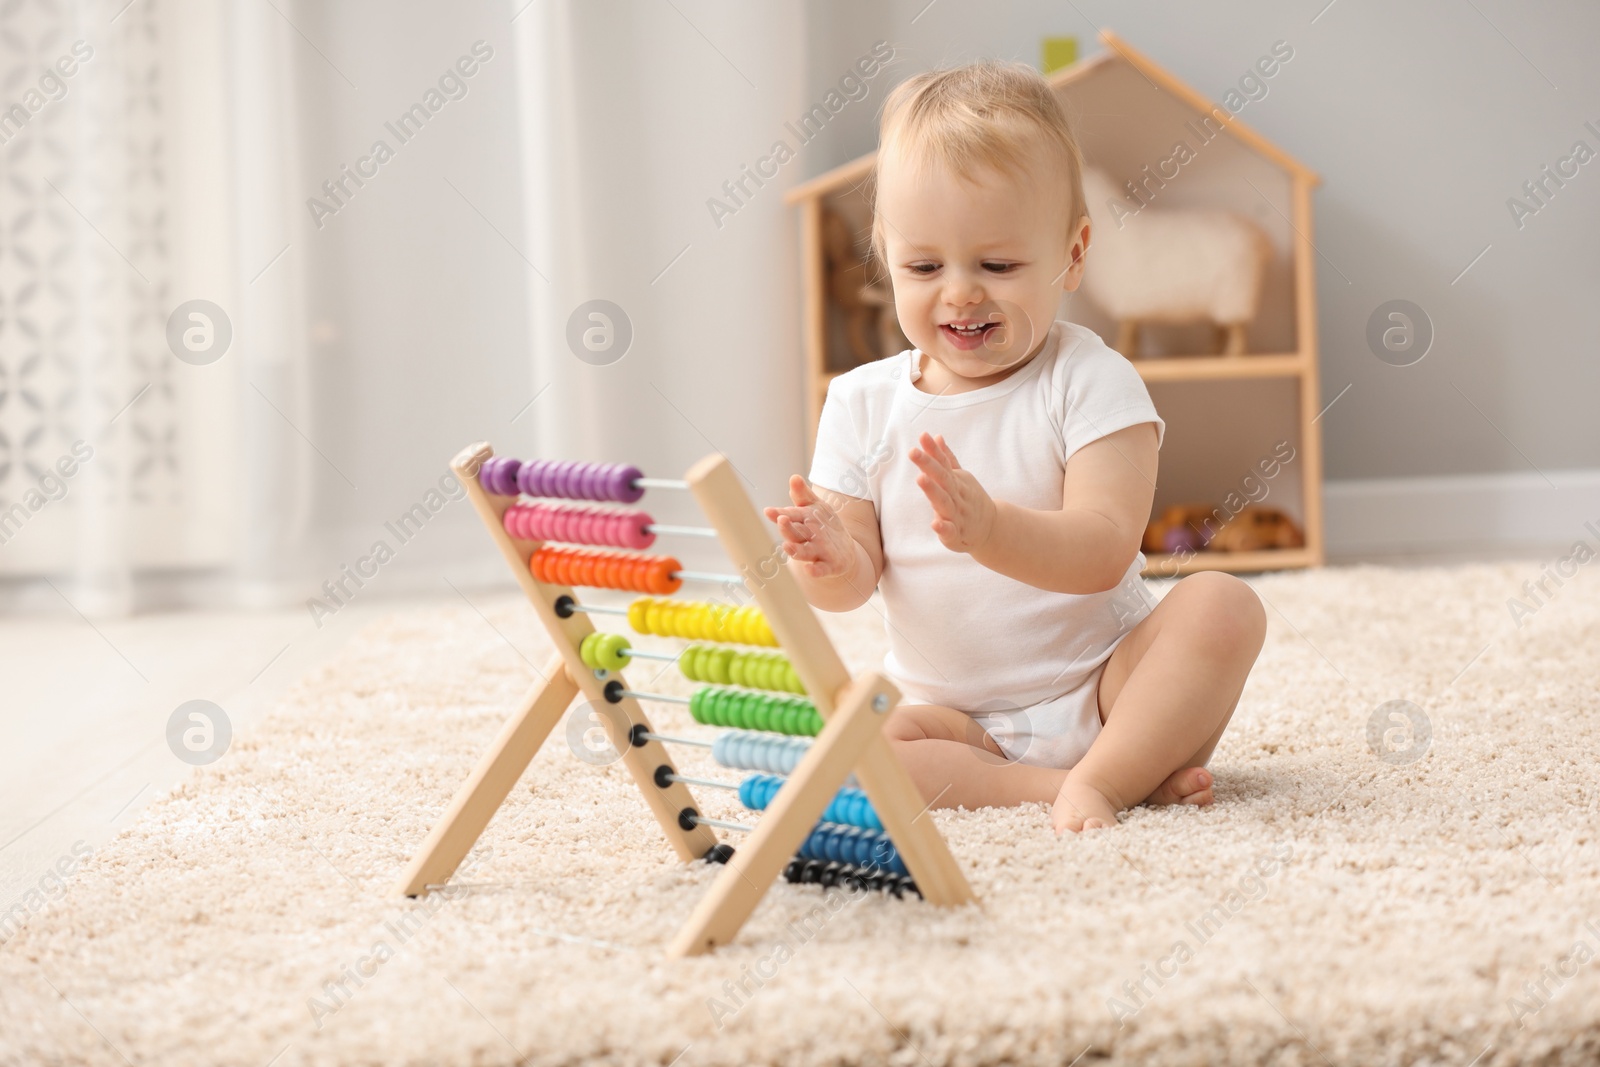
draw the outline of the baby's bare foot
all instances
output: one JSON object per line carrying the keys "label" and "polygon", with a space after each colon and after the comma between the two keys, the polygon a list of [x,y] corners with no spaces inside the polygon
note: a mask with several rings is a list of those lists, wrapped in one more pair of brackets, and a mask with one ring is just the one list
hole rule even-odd
{"label": "baby's bare foot", "polygon": [[1092,786],[1075,782],[1069,778],[1062,786],[1053,807],[1052,819],[1055,830],[1059,834],[1069,830],[1075,832],[1092,829],[1113,827],[1117,825],[1117,807],[1100,792]]}
{"label": "baby's bare foot", "polygon": [[1197,806],[1206,806],[1213,803],[1212,787],[1214,779],[1210,772],[1200,766],[1179,769],[1170,776],[1146,799],[1145,803],[1151,805],[1179,804]]}

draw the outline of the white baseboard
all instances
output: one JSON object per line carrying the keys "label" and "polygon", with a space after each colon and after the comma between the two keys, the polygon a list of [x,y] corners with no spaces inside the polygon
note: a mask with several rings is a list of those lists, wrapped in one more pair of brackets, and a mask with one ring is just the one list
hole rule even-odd
{"label": "white baseboard", "polygon": [[1376,554],[1447,554],[1469,552],[1524,552],[1534,555],[1569,548],[1578,539],[1600,545],[1600,469],[1571,469],[1473,475],[1454,475],[1399,479],[1331,480],[1325,483],[1325,514],[1328,555],[1334,558]]}

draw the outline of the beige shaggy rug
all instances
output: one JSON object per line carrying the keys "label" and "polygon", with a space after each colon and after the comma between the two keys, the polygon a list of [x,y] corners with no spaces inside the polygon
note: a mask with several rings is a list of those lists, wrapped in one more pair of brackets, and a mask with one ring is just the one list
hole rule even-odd
{"label": "beige shaggy rug", "polygon": [[[1583,1064],[1600,1055],[1600,842],[1596,842],[1600,598],[1586,569],[1515,619],[1506,602],[1543,568],[1531,562],[1417,570],[1359,567],[1252,579],[1271,609],[1268,642],[1214,762],[1218,803],[1210,809],[1136,810],[1112,831],[1057,840],[1043,806],[936,815],[983,904],[959,910],[780,884],[734,944],[705,959],[667,961],[662,950],[716,871],[674,861],[620,766],[596,767],[574,758],[559,732],[519,784],[464,878],[477,887],[414,904],[391,896],[399,872],[547,655],[526,605],[508,598],[395,617],[364,632],[335,664],[303,680],[282,709],[83,865],[66,896],[0,949],[0,1064],[682,1064]],[[853,668],[873,663],[883,643],[869,609],[828,621]],[[675,706],[657,716],[664,729],[693,729]],[[730,800],[700,792],[707,810],[735,816]]]}

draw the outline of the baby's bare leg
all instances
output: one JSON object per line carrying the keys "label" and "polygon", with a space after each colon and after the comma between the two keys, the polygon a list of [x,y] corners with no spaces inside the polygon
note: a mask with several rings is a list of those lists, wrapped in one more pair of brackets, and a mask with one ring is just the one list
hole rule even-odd
{"label": "baby's bare leg", "polygon": [[1028,802],[1055,801],[1066,779],[1067,771],[1007,762],[994,739],[969,716],[957,710],[935,705],[910,705],[897,708],[883,728],[896,755],[909,772],[930,807],[961,807],[973,809],[989,806],[1012,806]]}
{"label": "baby's bare leg", "polygon": [[1103,729],[1085,756],[1068,774],[1052,814],[1058,831],[1115,825],[1115,813],[1154,796],[1175,772],[1202,765],[1209,758],[1233,710],[1265,637],[1265,614],[1258,598],[1244,581],[1220,572],[1202,572],[1182,580],[1118,646],[1112,657],[1128,652],[1119,666],[1127,675],[1106,711]]}

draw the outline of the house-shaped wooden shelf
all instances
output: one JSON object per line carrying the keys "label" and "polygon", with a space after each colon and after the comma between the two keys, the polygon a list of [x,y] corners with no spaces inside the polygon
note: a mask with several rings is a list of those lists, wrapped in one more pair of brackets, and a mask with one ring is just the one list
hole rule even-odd
{"label": "house-shaped wooden shelf", "polygon": [[[1248,329],[1246,355],[1215,355],[1209,326],[1175,326],[1146,330],[1135,363],[1167,426],[1152,517],[1172,505],[1204,502],[1224,507],[1223,518],[1250,501],[1283,510],[1303,532],[1304,547],[1232,552],[1206,550],[1178,555],[1147,553],[1147,575],[1174,575],[1205,569],[1248,571],[1319,565],[1324,561],[1321,441],[1311,193],[1319,177],[1252,129],[1226,107],[1211,102],[1106,29],[1103,51],[1049,76],[1079,137],[1087,164],[1108,172],[1117,184],[1166,173],[1148,200],[1150,209],[1221,209],[1251,219],[1267,236],[1270,248],[1259,313]],[[872,152],[792,189],[785,199],[801,208],[808,426],[812,441],[829,380],[866,360],[894,354],[909,346],[894,323],[892,304],[873,320],[873,303],[884,300],[885,281],[861,299],[855,275],[839,269],[869,247]],[[1080,292],[1065,296],[1059,316],[1087,326],[1115,345],[1119,326]],[[1112,225],[1105,205],[1090,205],[1096,227]],[[1188,144],[1187,162],[1172,162],[1178,142]],[[856,244],[841,254],[841,235],[848,229]]]}

